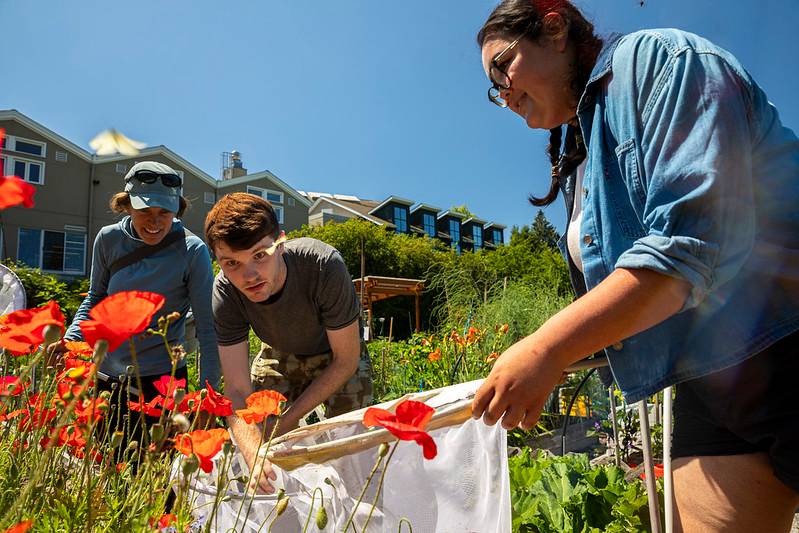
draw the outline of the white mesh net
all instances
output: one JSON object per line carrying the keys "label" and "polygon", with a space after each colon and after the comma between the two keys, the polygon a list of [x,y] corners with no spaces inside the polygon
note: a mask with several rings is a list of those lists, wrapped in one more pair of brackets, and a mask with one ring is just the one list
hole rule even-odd
{"label": "white mesh net", "polygon": [[[368,525],[367,532],[398,532],[402,518],[411,524],[415,533],[490,533],[511,531],[511,520],[506,433],[500,426],[488,427],[480,421],[468,419],[461,423],[428,431],[438,446],[438,454],[433,460],[424,460],[420,446],[411,441],[401,441],[387,467],[380,496]],[[303,531],[310,516],[308,531],[317,531],[314,519],[320,505],[319,488],[323,494],[328,521],[325,531],[343,531],[377,457],[377,448],[373,446],[352,450],[353,435],[369,436],[370,432],[361,424],[362,410],[293,431],[272,452],[281,451],[302,462],[307,450],[322,448],[342,456],[326,460],[323,464],[305,464],[289,471],[278,469],[277,487],[283,487],[289,500],[287,510],[277,518],[273,510],[277,502],[276,496],[256,496],[248,514],[249,495],[243,503],[243,484],[239,482],[228,484],[224,495],[217,495],[216,487],[222,455],[216,457],[214,470],[209,474],[201,473],[190,480],[190,499],[198,527],[210,519],[214,501],[218,502],[212,525],[214,531],[266,532],[295,533]],[[439,412],[460,410],[467,407],[479,382],[472,382],[409,396],[433,407]],[[376,472],[355,515],[354,523],[357,532],[364,532],[363,526],[372,506],[383,468]],[[247,474],[245,462],[235,455],[228,470],[228,478],[234,478]],[[181,458],[173,466],[173,477],[179,477]],[[389,402],[378,407],[389,409],[398,402]],[[406,524],[400,531],[410,531]]]}

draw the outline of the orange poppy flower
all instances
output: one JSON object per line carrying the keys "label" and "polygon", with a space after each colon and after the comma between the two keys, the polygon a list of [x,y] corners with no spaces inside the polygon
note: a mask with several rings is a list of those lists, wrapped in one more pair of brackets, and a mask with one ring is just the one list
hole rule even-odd
{"label": "orange poppy flower", "polygon": [[267,417],[271,415],[279,416],[281,412],[281,402],[286,402],[288,399],[278,392],[269,390],[258,391],[250,395],[246,400],[247,409],[236,410],[236,414],[249,424],[262,422]]}
{"label": "orange poppy flower", "polygon": [[428,355],[428,359],[431,363],[432,362],[438,361],[442,359],[442,354],[440,348],[438,348],[434,351],[429,353]]}
{"label": "orange poppy flower", "polygon": [[507,334],[507,333],[509,329],[509,325],[506,323],[498,327],[497,331],[501,334]]}
{"label": "orange poppy flower", "polygon": [[486,363],[492,363],[498,359],[500,355],[501,354],[497,352],[493,352],[485,359]]}
{"label": "orange poppy flower", "polygon": [[157,527],[160,529],[168,528],[171,525],[177,522],[177,516],[174,514],[168,513],[170,514],[165,514],[160,517],[157,523]]}
{"label": "orange poppy flower", "polygon": [[67,351],[64,355],[64,358],[70,360],[81,359],[85,361],[91,361],[93,356],[93,349],[86,341],[65,341],[64,345]]}
{"label": "orange poppy flower", "polygon": [[423,430],[434,413],[434,409],[422,402],[406,400],[396,406],[395,413],[379,408],[369,407],[364,414],[363,424],[368,427],[380,426],[386,429],[400,440],[413,440],[422,447],[425,459],[433,459],[437,454],[437,448],[433,438]]}
{"label": "orange poppy flower", "polygon": [[33,520],[25,520],[18,523],[4,530],[3,533],[25,533],[31,528],[33,524]]}
{"label": "orange poppy flower", "polygon": [[142,331],[150,325],[153,315],[164,305],[165,299],[162,295],[150,292],[138,291],[124,291],[108,296],[88,312],[91,318],[80,323],[80,328],[86,341],[93,346],[100,339],[106,340],[109,344],[108,351],[112,352],[133,335]]}
{"label": "orange poppy flower", "polygon": [[231,440],[227,429],[221,428],[206,430],[197,430],[190,433],[179,434],[175,439],[175,448],[186,456],[196,455],[200,461],[200,466],[205,473],[210,473],[213,468],[212,460],[221,449],[225,441]]}
{"label": "orange poppy flower", "polygon": [[50,301],[45,305],[37,308],[15,311],[0,318],[0,345],[16,355],[29,353],[31,347],[41,344],[43,340],[43,331],[47,325],[57,325],[63,332],[64,324],[64,315],[55,301]]}

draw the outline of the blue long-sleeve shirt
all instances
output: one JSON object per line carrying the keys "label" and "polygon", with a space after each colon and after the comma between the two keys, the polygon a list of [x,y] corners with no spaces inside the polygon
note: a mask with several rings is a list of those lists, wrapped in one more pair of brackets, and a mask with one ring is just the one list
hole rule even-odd
{"label": "blue long-sleeve shirt", "polygon": [[[219,385],[220,363],[211,307],[211,292],[213,284],[213,275],[210,257],[207,247],[197,236],[187,233],[185,240],[180,240],[155,253],[121,269],[112,276],[108,268],[117,260],[144,245],[133,228],[129,217],[124,217],[120,222],[102,228],[95,239],[89,291],[65,334],[66,340],[83,340],[79,323],[89,318],[89,311],[108,295],[127,290],[149,291],[163,295],[166,299],[164,307],[153,317],[152,329],[157,329],[157,318],[177,310],[182,317],[170,326],[167,338],[172,346],[184,343],[186,313],[191,309],[195,318],[197,335],[200,346],[200,384],[204,385],[207,379],[214,387]],[[136,335],[133,340],[141,376],[154,376],[166,374],[171,371],[171,361],[161,338],[157,336],[143,337]],[[107,355],[100,370],[112,376],[124,374],[127,366],[132,364],[129,342],[125,342],[115,351]],[[175,219],[171,231],[182,231],[182,223]],[[185,366],[184,360],[178,366]]]}

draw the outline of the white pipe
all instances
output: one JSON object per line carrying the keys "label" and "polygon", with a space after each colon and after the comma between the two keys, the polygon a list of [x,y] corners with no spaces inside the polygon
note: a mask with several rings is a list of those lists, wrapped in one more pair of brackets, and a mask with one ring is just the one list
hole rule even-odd
{"label": "white pipe", "polygon": [[672,387],[667,387],[664,389],[663,410],[663,449],[664,471],[664,479],[665,525],[666,533],[672,533],[673,529],[673,498],[674,494],[673,479],[671,460],[672,420]]}
{"label": "white pipe", "polygon": [[650,514],[651,529],[652,533],[661,533],[659,504],[654,473],[654,466],[651,447],[651,434],[650,430],[647,403],[645,399],[638,403],[638,408],[643,449],[645,477],[646,477],[646,485]]}

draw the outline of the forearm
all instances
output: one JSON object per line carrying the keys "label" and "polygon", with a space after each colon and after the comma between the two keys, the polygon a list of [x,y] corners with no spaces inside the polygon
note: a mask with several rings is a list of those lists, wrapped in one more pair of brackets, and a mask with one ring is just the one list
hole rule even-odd
{"label": "forearm", "polygon": [[690,293],[690,285],[685,281],[645,269],[617,269],[599,285],[552,317],[535,332],[521,341],[525,349],[535,352],[544,353],[559,363],[563,368],[587,356],[658,324],[679,311]]}

